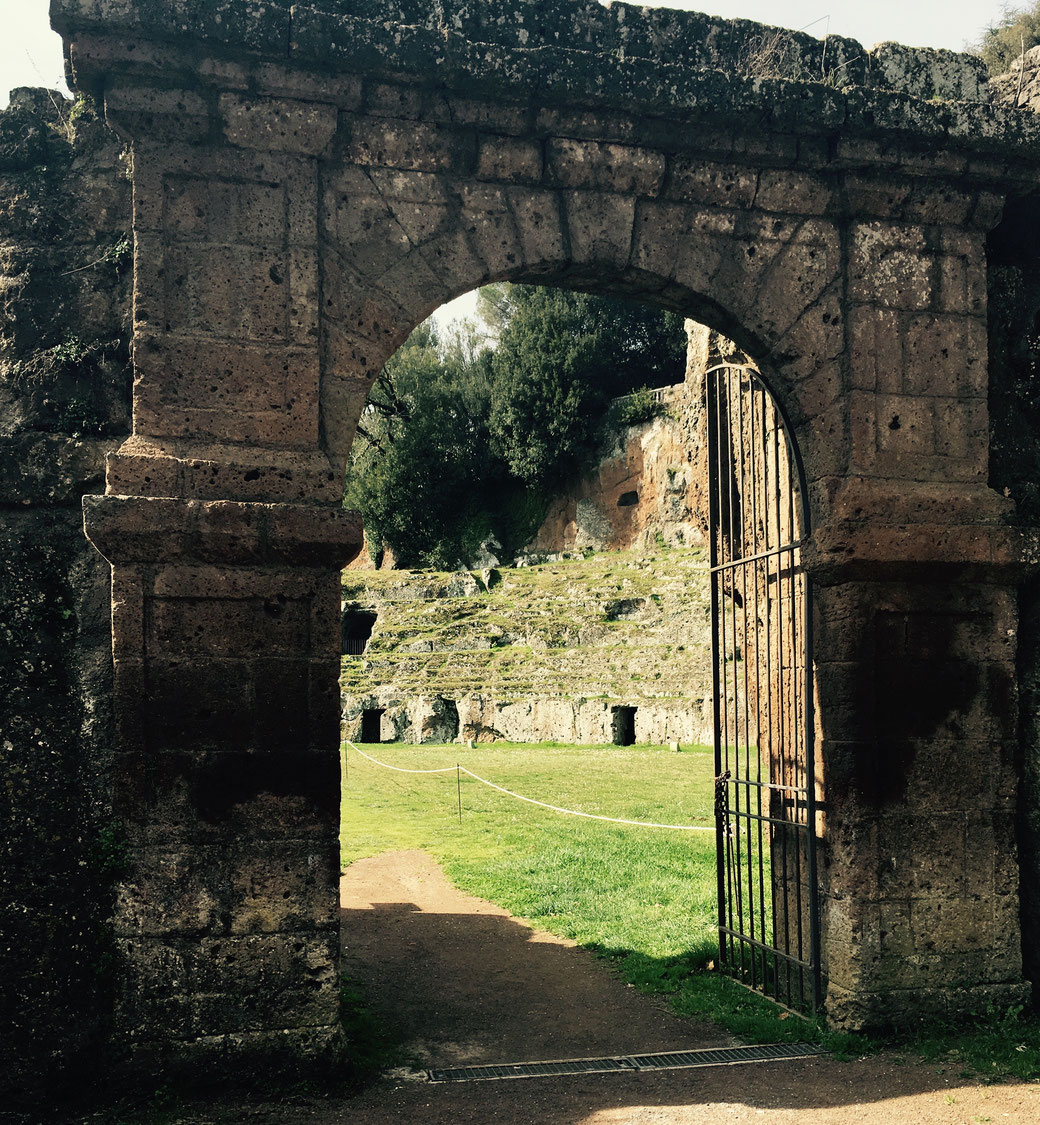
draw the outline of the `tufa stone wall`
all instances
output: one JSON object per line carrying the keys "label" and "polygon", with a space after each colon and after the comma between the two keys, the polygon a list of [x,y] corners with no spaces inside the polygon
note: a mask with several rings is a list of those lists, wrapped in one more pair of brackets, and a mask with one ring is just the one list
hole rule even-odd
{"label": "tufa stone wall", "polygon": [[608,553],[495,571],[489,585],[467,574],[449,575],[409,571],[346,572],[344,615],[362,610],[376,613],[376,625],[363,655],[343,657],[343,715],[347,737],[360,738],[364,710],[385,709],[381,739],[414,742],[472,740],[613,742],[612,713],[617,705],[636,706],[636,742],[710,744],[712,731],[710,649],[706,562],[703,550],[658,550],[654,552]]}
{"label": "tufa stone wall", "polygon": [[4,825],[0,885],[0,1099],[6,1111],[42,1112],[47,1099],[95,1082],[111,1025],[114,960],[109,924],[115,882],[126,861],[125,826],[112,814],[110,788],[112,742],[109,568],[82,536],[81,496],[103,490],[104,455],[118,446],[130,427],[130,185],[125,147],[82,102],[73,107],[47,91],[21,89],[0,117],[0,613],[0,821]]}
{"label": "tufa stone wall", "polygon": [[[812,520],[802,560],[815,585],[816,707],[828,1018],[858,1027],[1023,1000],[1015,839],[1016,592],[1036,538],[1008,523],[1014,502],[989,488],[987,239],[1005,204],[1040,185],[1040,123],[1033,114],[988,104],[978,63],[963,56],[785,35],[776,62],[760,59],[773,30],[697,16],[567,0],[555,5],[319,4],[54,0],[75,78],[134,146],[134,434],[107,462],[105,497],[85,497],[87,534],[112,565],[116,808],[129,833],[116,919],[119,1039],[139,1068],[180,1065],[220,1073],[328,1063],[339,1055],[335,997],[339,571],[360,540],[355,522],[340,510],[342,467],[373,376],[411,329],[442,302],[489,279],[540,281],[649,300],[713,326],[754,356],[784,407],[804,459]],[[965,745],[978,772],[958,768]]]}
{"label": "tufa stone wall", "polygon": [[[1027,190],[1008,202],[1001,221],[987,240],[991,444],[990,483],[1015,502],[1014,521],[1027,528],[1040,527],[1040,194]],[[1033,575],[1024,582],[1019,591],[1018,652],[1019,725],[1021,782],[1018,823],[1021,864],[1021,914],[1026,975],[1034,982],[1040,981],[1040,581]],[[1005,74],[991,81],[991,91],[996,102],[1015,105],[1034,113],[1040,110],[1040,48],[1033,48]]]}
{"label": "tufa stone wall", "polygon": [[703,374],[711,348],[712,330],[688,320],[686,327],[689,341],[684,382],[653,392],[659,413],[646,422],[617,429],[595,468],[554,498],[544,521],[524,553],[535,555],[577,550],[617,550],[649,547],[658,542],[677,547],[704,546],[707,527],[706,468],[703,451],[706,436],[703,403]]}

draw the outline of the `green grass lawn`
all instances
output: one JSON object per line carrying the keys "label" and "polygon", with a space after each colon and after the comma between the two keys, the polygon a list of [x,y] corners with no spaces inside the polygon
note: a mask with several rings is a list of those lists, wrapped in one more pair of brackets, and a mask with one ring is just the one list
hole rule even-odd
{"label": "green grass lawn", "polygon": [[[831,1034],[816,1022],[797,1018],[710,969],[718,951],[714,833],[635,828],[570,817],[522,803],[462,775],[463,820],[459,821],[456,774],[412,775],[387,771],[346,750],[341,843],[343,864],[392,849],[423,849],[438,859],[455,886],[501,906],[538,927],[569,938],[607,958],[622,977],[645,991],[666,994],[677,1014],[711,1018],[748,1042],[817,1041],[845,1057],[872,1051],[879,1045],[862,1037]],[[713,827],[713,752],[703,747],[675,753],[661,747],[525,745],[500,743],[469,749],[463,746],[364,745],[361,749],[388,764],[417,770],[460,764],[502,786],[546,803],[619,818]],[[991,1012],[960,1028],[923,1028],[886,1043],[936,1061],[965,1076],[1040,1078],[1040,1021],[1028,1014]]]}
{"label": "green grass lawn", "polygon": [[[819,1027],[786,1014],[769,1002],[710,970],[718,951],[714,831],[685,832],[629,827],[562,815],[520,802],[462,775],[463,819],[459,820],[456,774],[412,775],[387,771],[348,750],[343,794],[342,863],[396,848],[419,848],[437,857],[455,886],[501,906],[538,927],[569,938],[611,960],[623,978],[646,991],[668,994],[677,1013],[714,1018],[749,1042],[820,1038]],[[463,746],[364,745],[361,749],[388,764],[414,770],[461,764],[489,780],[536,800],[600,815],[714,829],[712,750],[701,746],[676,753],[663,747],[569,746],[496,743],[471,750]]]}
{"label": "green grass lawn", "polygon": [[[438,857],[454,885],[498,904],[541,927],[612,955],[635,952],[650,958],[710,960],[717,948],[714,831],[679,832],[628,827],[561,815],[513,799],[462,775],[462,821],[458,819],[456,774],[415,776],[385,771],[350,751],[343,803],[342,851],[344,863],[393,848],[421,848]],[[677,754],[661,748],[515,746],[499,743],[489,747],[379,745],[362,748],[389,764],[417,769],[460,763],[489,780],[538,800],[599,815],[712,828],[712,751],[702,748]]]}

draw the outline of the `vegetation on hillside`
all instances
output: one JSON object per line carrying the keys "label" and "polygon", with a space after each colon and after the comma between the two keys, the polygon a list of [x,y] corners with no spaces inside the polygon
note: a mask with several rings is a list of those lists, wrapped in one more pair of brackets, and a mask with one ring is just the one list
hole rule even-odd
{"label": "vegetation on hillside", "polygon": [[1032,4],[1024,8],[1009,5],[1004,8],[1001,18],[985,30],[973,49],[985,62],[992,77],[1004,73],[1026,51],[1040,43],[1040,0],[1035,0]]}
{"label": "vegetation on hillside", "polygon": [[538,287],[500,284],[482,289],[478,305],[486,332],[468,323],[443,339],[431,322],[421,324],[385,366],[372,389],[353,449],[344,504],[361,512],[373,556],[390,547],[399,565],[451,568],[477,557],[481,544],[493,538],[506,554],[519,550],[536,529],[552,494],[590,462],[602,439],[607,407],[612,399],[637,389],[680,382],[684,372],[685,340],[681,317],[625,301]]}

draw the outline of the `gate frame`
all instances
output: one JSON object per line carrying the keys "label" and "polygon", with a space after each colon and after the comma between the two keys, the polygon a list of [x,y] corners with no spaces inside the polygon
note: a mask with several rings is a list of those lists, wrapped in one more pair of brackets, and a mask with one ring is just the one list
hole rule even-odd
{"label": "gate frame", "polygon": [[[711,624],[717,880],[720,962],[733,978],[744,984],[727,955],[735,941],[741,945],[741,976],[743,972],[743,947],[749,946],[762,952],[762,982],[756,987],[753,969],[751,989],[770,995],[766,985],[766,958],[772,954],[775,970],[777,957],[811,974],[810,1009],[815,1013],[821,1006],[823,995],[821,952],[820,901],[816,851],[817,837],[812,582],[800,556],[811,535],[811,512],[808,500],[808,486],[800,451],[784,406],[756,366],[723,362],[708,367],[704,373],[704,396],[707,427],[707,457],[708,469]],[[727,657],[722,622],[722,576],[764,559],[790,554],[793,581],[796,555],[803,585],[802,608],[803,657],[799,673],[803,681],[801,716],[798,731],[804,750],[806,787],[798,790],[805,803],[806,872],[809,892],[809,955],[808,962],[779,947],[776,936],[776,882],[770,862],[770,879],[774,946],[754,938],[752,909],[752,935],[743,932],[743,913],[740,909],[740,928],[736,930],[726,923],[732,914],[733,887],[729,870],[730,824],[729,786],[742,784],[740,777],[730,777],[728,743],[723,747],[724,718],[728,719],[728,701],[725,695],[722,668]],[[727,374],[725,390],[728,417],[732,419],[732,374],[737,373],[737,393],[741,401],[740,417],[743,422],[743,402],[758,391],[775,412],[774,435],[782,434],[786,445],[788,466],[786,490],[777,492],[777,502],[782,504],[786,496],[789,510],[794,513],[794,497],[797,492],[800,534],[797,539],[766,547],[747,557],[721,561],[721,496],[723,473],[723,452],[720,432],[723,371]],[[725,468],[728,475],[739,462],[744,482],[743,466],[749,454],[753,457],[761,446],[748,450],[741,432],[739,452],[734,450],[730,425]],[[773,817],[749,812],[739,813],[739,802],[736,816],[772,824]],[[772,671],[767,654],[766,684],[769,695],[773,696]],[[744,734],[750,751],[750,727],[746,694]],[[764,886],[763,873],[764,854],[759,849],[759,887]],[[771,734],[768,763],[772,777],[774,758]],[[743,637],[747,640],[747,606],[743,606]],[[776,974],[774,999],[780,1001],[779,978]],[[800,1008],[802,1004],[794,1004],[788,987],[786,1005]],[[801,947],[802,916],[798,914],[798,940]],[[771,613],[767,583],[766,614]],[[761,764],[761,740],[755,749]],[[755,654],[758,662],[760,650],[756,637]],[[746,677],[747,643],[743,647]],[[783,695],[782,656],[779,671]],[[739,766],[739,740],[734,764]],[[735,551],[731,526],[730,551]],[[756,729],[761,730],[761,722],[756,720]],[[772,858],[772,831],[769,852]],[[745,376],[751,386],[744,387]],[[750,788],[750,778],[743,782]],[[712,409],[712,388],[715,392]]]}

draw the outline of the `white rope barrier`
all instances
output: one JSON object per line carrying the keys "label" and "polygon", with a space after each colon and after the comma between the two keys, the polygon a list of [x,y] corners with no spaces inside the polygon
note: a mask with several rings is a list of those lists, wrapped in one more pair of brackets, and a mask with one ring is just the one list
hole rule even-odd
{"label": "white rope barrier", "polygon": [[376,765],[398,772],[417,774],[427,774],[453,772],[460,772],[485,785],[504,794],[524,802],[558,813],[624,825],[656,829],[665,829],[683,831],[715,832],[715,826],[693,825],[677,825],[609,817],[560,807],[518,794],[480,776],[461,765],[428,770],[412,770],[394,766],[380,761],[362,751],[349,740],[344,740],[346,745],[353,749],[362,757]]}
{"label": "white rope barrier", "polygon": [[374,764],[393,771],[409,774],[432,774],[452,772],[456,772],[459,767],[454,766],[434,769],[426,769],[420,770],[403,768],[391,765],[380,761],[362,751],[348,739],[344,742],[361,756]]}

